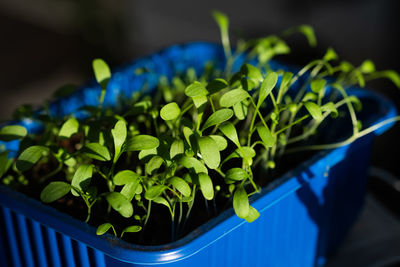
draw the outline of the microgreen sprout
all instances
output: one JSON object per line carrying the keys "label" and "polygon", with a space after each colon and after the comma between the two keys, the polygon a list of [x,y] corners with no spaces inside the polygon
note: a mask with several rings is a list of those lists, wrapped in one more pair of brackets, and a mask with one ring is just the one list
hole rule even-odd
{"label": "microgreen sprout", "polygon": [[[27,132],[24,127],[16,125],[6,126],[0,129],[0,141],[27,140],[30,145],[22,147],[16,160],[10,159],[7,151],[0,153],[0,175],[4,184],[27,184],[27,177],[33,176],[42,165],[49,171],[37,181],[42,188],[40,198],[43,203],[61,202],[64,197],[86,205],[87,215],[85,221],[98,226],[96,234],[100,235],[111,232],[123,239],[129,233],[146,232],[157,216],[153,214],[161,209],[168,213],[170,226],[170,240],[176,240],[186,233],[192,216],[209,218],[218,214],[227,206],[232,206],[238,217],[251,223],[261,215],[251,204],[251,195],[259,193],[264,182],[254,174],[261,168],[271,175],[285,154],[308,150],[330,149],[345,145],[389,123],[400,120],[400,117],[395,117],[363,129],[357,116],[362,102],[346,90],[351,86],[358,85],[362,87],[369,81],[378,78],[387,78],[400,87],[400,76],[393,70],[377,71],[372,61],[367,60],[357,67],[345,61],[340,61],[337,53],[331,48],[319,59],[314,60],[297,71],[271,68],[270,61],[274,56],[290,53],[290,49],[284,40],[285,36],[299,32],[304,34],[311,46],[318,44],[311,26],[304,25],[287,30],[282,36],[275,35],[248,41],[240,40],[235,49],[230,46],[227,16],[217,11],[212,14],[220,29],[223,48],[226,60],[225,70],[221,70],[211,64],[207,65],[203,73],[198,73],[191,68],[169,80],[162,76],[155,92],[151,97],[143,93],[137,93],[129,100],[125,110],[117,113],[104,105],[107,86],[112,76],[109,66],[101,59],[93,60],[93,70],[101,92],[97,107],[84,107],[89,117],[79,120],[71,116],[60,119],[51,118],[49,114],[41,116],[45,131],[35,137]],[[344,112],[353,125],[351,135],[341,142],[323,144],[307,143],[330,118],[341,119]],[[239,55],[244,55],[247,61],[233,74],[232,67]],[[131,75],[144,75],[152,69],[138,69]]]}

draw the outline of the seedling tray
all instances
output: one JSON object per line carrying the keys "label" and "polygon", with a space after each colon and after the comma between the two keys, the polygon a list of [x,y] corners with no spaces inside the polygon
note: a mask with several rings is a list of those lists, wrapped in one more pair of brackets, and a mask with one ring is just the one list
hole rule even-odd
{"label": "seedling tray", "polygon": [[[262,214],[254,223],[248,223],[236,216],[233,209],[229,209],[176,242],[160,246],[144,246],[127,243],[111,235],[97,236],[95,228],[88,225],[22,194],[0,185],[0,266],[141,266],[165,264],[172,266],[305,266],[323,265],[327,255],[335,250],[356,218],[362,206],[365,192],[366,176],[371,145],[374,136],[382,133],[392,125],[387,125],[375,132],[361,138],[349,145],[332,150],[319,152],[263,189],[261,193],[252,196],[251,203]],[[128,96],[144,86],[151,88],[155,86],[160,76],[172,77],[174,73],[181,72],[192,66],[200,72],[206,62],[212,61],[223,66],[223,52],[220,46],[209,43],[191,43],[173,46],[153,55],[137,60],[115,71],[107,89],[105,104],[118,107],[120,98]],[[72,96],[52,103],[50,107],[52,115],[57,116],[73,113],[77,116],[86,116],[79,108],[86,105],[96,105],[101,89],[93,83],[84,87]],[[371,124],[379,122],[397,114],[392,102],[375,93],[358,89],[351,89],[350,93],[369,103],[364,109],[364,122]],[[30,119],[19,122],[31,132],[40,132],[40,126]],[[145,67],[154,71],[140,76],[134,75],[134,70],[139,67]],[[18,142],[10,142],[5,144],[7,148],[16,152],[18,148]]]}

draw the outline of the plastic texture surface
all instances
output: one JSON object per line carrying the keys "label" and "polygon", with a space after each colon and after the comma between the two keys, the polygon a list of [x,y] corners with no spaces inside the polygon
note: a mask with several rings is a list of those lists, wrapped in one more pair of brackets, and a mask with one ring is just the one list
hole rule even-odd
{"label": "plastic texture surface", "polygon": [[[180,240],[164,246],[141,246],[127,243],[107,234],[103,236],[95,236],[96,229],[37,201],[0,185],[0,266],[142,266],[164,264],[171,266],[307,266],[323,265],[326,256],[339,245],[346,232],[357,217],[363,203],[370,146],[375,133],[368,135],[345,147],[321,152],[277,180],[252,197],[252,205],[260,211],[261,215],[254,223],[248,223],[236,217],[232,209],[227,210]],[[158,53],[138,60],[115,71],[107,89],[106,100],[107,105],[118,106],[120,100],[138,90],[144,85],[148,88],[154,87],[161,75],[169,77],[192,66],[199,72],[209,60],[223,66],[224,59],[221,47],[211,43],[189,43],[191,44],[173,46]],[[99,86],[92,83],[67,98],[54,102],[50,107],[52,114],[60,117],[73,112],[77,117],[86,115],[79,108],[86,105],[96,105],[100,92]],[[368,123],[375,123],[396,115],[396,111],[392,103],[376,94],[366,91],[354,89],[353,93],[374,103],[372,112],[366,119]],[[31,133],[40,131],[40,125],[30,120],[18,122],[27,127]],[[152,71],[138,77],[134,72],[137,67],[144,67]],[[3,143],[9,149],[17,151],[19,142]],[[376,132],[379,134],[388,129],[389,125]]]}

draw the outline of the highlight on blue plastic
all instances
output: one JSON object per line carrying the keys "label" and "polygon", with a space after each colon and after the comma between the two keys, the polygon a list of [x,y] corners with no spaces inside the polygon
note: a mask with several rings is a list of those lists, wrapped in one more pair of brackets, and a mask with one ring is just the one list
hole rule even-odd
{"label": "highlight on blue plastic", "polygon": [[[362,206],[365,191],[366,173],[371,143],[375,134],[370,134],[347,146],[332,150],[320,152],[263,189],[261,193],[251,197],[252,204],[262,214],[254,223],[248,223],[235,216],[233,209],[229,209],[176,242],[160,246],[144,246],[127,243],[111,235],[97,236],[96,229],[88,225],[22,194],[0,185],[0,266],[143,266],[164,264],[171,266],[307,266],[323,265],[327,255],[335,250],[356,218]],[[191,66],[200,72],[206,63],[211,61],[222,67],[224,63],[223,51],[219,45],[208,43],[191,43],[173,46],[153,55],[137,60],[115,71],[107,89],[105,105],[116,106],[121,95],[128,97],[145,84],[150,88],[155,86],[160,76],[172,77],[176,72],[182,72]],[[73,113],[78,116],[85,116],[78,109],[86,105],[97,105],[100,89],[95,83],[91,83],[71,96],[52,103],[50,107],[52,115],[61,117]],[[370,115],[366,119],[368,125],[384,120],[397,114],[393,104],[378,94],[358,89],[352,89],[351,93],[374,102]],[[21,122],[30,132],[40,131],[40,127],[33,121],[26,120]],[[134,69],[144,67],[152,71],[139,76],[134,74]],[[10,142],[5,144],[10,149],[17,150],[18,142]],[[390,126],[380,129],[379,135]]]}

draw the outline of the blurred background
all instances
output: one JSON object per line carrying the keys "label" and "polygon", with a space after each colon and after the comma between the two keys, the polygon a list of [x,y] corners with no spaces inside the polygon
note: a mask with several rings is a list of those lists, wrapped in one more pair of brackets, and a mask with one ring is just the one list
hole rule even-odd
{"label": "blurred background", "polygon": [[[39,104],[50,97],[57,88],[68,83],[80,85],[93,78],[91,71],[91,60],[96,57],[104,58],[113,67],[129,62],[133,59],[153,52],[172,44],[200,40],[219,42],[219,31],[210,14],[212,9],[218,9],[230,17],[230,31],[232,37],[252,38],[280,32],[290,27],[301,24],[309,24],[314,27],[318,40],[318,48],[310,49],[302,36],[290,39],[289,43],[295,47],[290,62],[299,64],[323,55],[329,45],[343,58],[357,65],[367,58],[374,61],[378,69],[393,69],[400,72],[399,53],[400,28],[399,5],[397,0],[307,0],[301,1],[291,0],[269,1],[256,0],[238,1],[191,1],[175,0],[163,1],[149,0],[145,1],[123,0],[0,0],[0,121],[11,118],[13,110],[22,104]],[[396,126],[375,142],[372,160],[373,166],[365,209],[343,246],[328,262],[328,266],[389,266],[394,262],[400,262],[400,183],[399,140],[400,126]],[[400,109],[400,91],[388,81],[376,81],[369,86],[393,99]]]}

